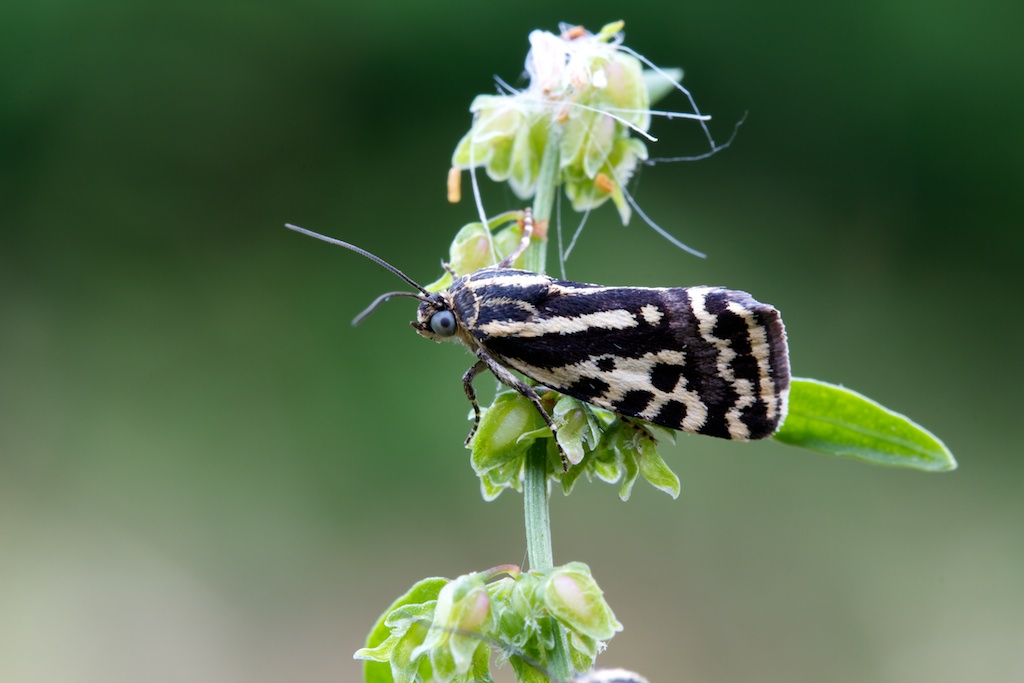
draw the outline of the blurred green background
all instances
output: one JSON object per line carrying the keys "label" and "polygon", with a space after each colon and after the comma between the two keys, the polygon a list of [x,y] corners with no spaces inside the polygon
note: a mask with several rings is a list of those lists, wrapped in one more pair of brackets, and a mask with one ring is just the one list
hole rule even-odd
{"label": "blurred green background", "polygon": [[[1023,4],[1007,2],[731,3],[479,2],[394,3],[294,2],[72,3],[5,3],[0,25],[0,682],[188,682],[355,681],[361,668],[350,657],[380,612],[414,580],[524,561],[521,498],[512,494],[484,504],[461,443],[470,423],[459,377],[470,359],[458,349],[425,343],[410,330],[411,302],[388,303],[357,330],[348,323],[375,295],[401,285],[372,262],[284,230],[286,220],[359,243],[425,282],[434,279],[452,234],[476,215],[470,202],[447,205],[443,192],[451,150],[468,125],[471,98],[521,74],[530,29],[626,20],[627,43],[663,66],[681,66],[719,141],[749,112],[733,147],[705,162],[647,167],[633,191],[651,217],[711,258],[698,260],[670,247],[639,220],[623,229],[610,205],[593,214],[567,270],[571,278],[613,284],[721,284],[749,290],[785,312],[795,374],[846,384],[915,419],[944,438],[961,469],[945,476],[888,470],[769,444],[741,445],[685,436],[663,452],[684,480],[678,501],[640,485],[627,505],[597,482],[553,501],[555,562],[587,561],[625,628],[599,662],[637,669],[654,681],[1018,681],[1024,679],[1024,519],[1019,289],[1024,191]],[[659,156],[704,151],[691,123],[659,124]],[[490,213],[521,206],[508,191],[491,190],[486,199]]]}

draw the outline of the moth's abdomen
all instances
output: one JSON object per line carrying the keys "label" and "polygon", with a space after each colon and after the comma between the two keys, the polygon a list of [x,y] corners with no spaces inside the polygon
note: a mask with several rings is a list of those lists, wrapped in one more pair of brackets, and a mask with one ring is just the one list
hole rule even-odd
{"label": "moth's abdomen", "polygon": [[472,331],[481,345],[504,363],[548,387],[615,412],[671,428],[724,438],[741,440],[765,438],[777,430],[785,416],[790,374],[785,333],[778,311],[743,292],[709,287],[655,289],[651,288],[600,287],[551,280],[548,293],[519,299],[519,304],[505,308],[516,297],[505,291],[488,311],[487,296],[482,297],[481,324]]}

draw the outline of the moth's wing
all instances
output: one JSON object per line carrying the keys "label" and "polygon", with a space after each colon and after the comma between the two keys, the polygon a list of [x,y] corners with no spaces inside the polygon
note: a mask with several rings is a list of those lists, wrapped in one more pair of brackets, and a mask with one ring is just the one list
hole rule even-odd
{"label": "moth's wing", "polygon": [[709,287],[653,289],[649,288],[605,287],[552,280],[533,273],[516,287],[514,277],[479,284],[476,290],[478,313],[471,330],[479,343],[499,361],[548,387],[615,412],[674,429],[739,440],[763,438],[775,432],[785,416],[789,382],[789,368],[785,332],[778,311],[743,292]]}

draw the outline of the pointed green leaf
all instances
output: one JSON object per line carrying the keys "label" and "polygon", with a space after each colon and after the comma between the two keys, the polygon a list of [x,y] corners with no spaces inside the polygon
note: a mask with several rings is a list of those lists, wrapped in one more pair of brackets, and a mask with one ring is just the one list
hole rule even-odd
{"label": "pointed green leaf", "polygon": [[831,454],[856,458],[877,464],[939,472],[956,469],[956,461],[941,440],[909,419],[852,390],[812,379],[794,379],[791,384],[788,415],[783,426],[774,437],[781,442]]}

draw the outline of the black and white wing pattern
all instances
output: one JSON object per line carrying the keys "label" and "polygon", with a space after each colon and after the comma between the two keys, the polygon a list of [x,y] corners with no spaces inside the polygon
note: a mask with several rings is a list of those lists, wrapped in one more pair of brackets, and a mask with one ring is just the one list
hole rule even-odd
{"label": "black and white wing pattern", "polygon": [[744,292],[715,287],[662,288],[610,287],[563,281],[527,271],[487,267],[458,280],[449,291],[456,311],[478,345],[500,362],[547,387],[617,413],[674,429],[734,440],[760,439],[774,434],[786,416],[790,374],[785,330],[778,311]]}

